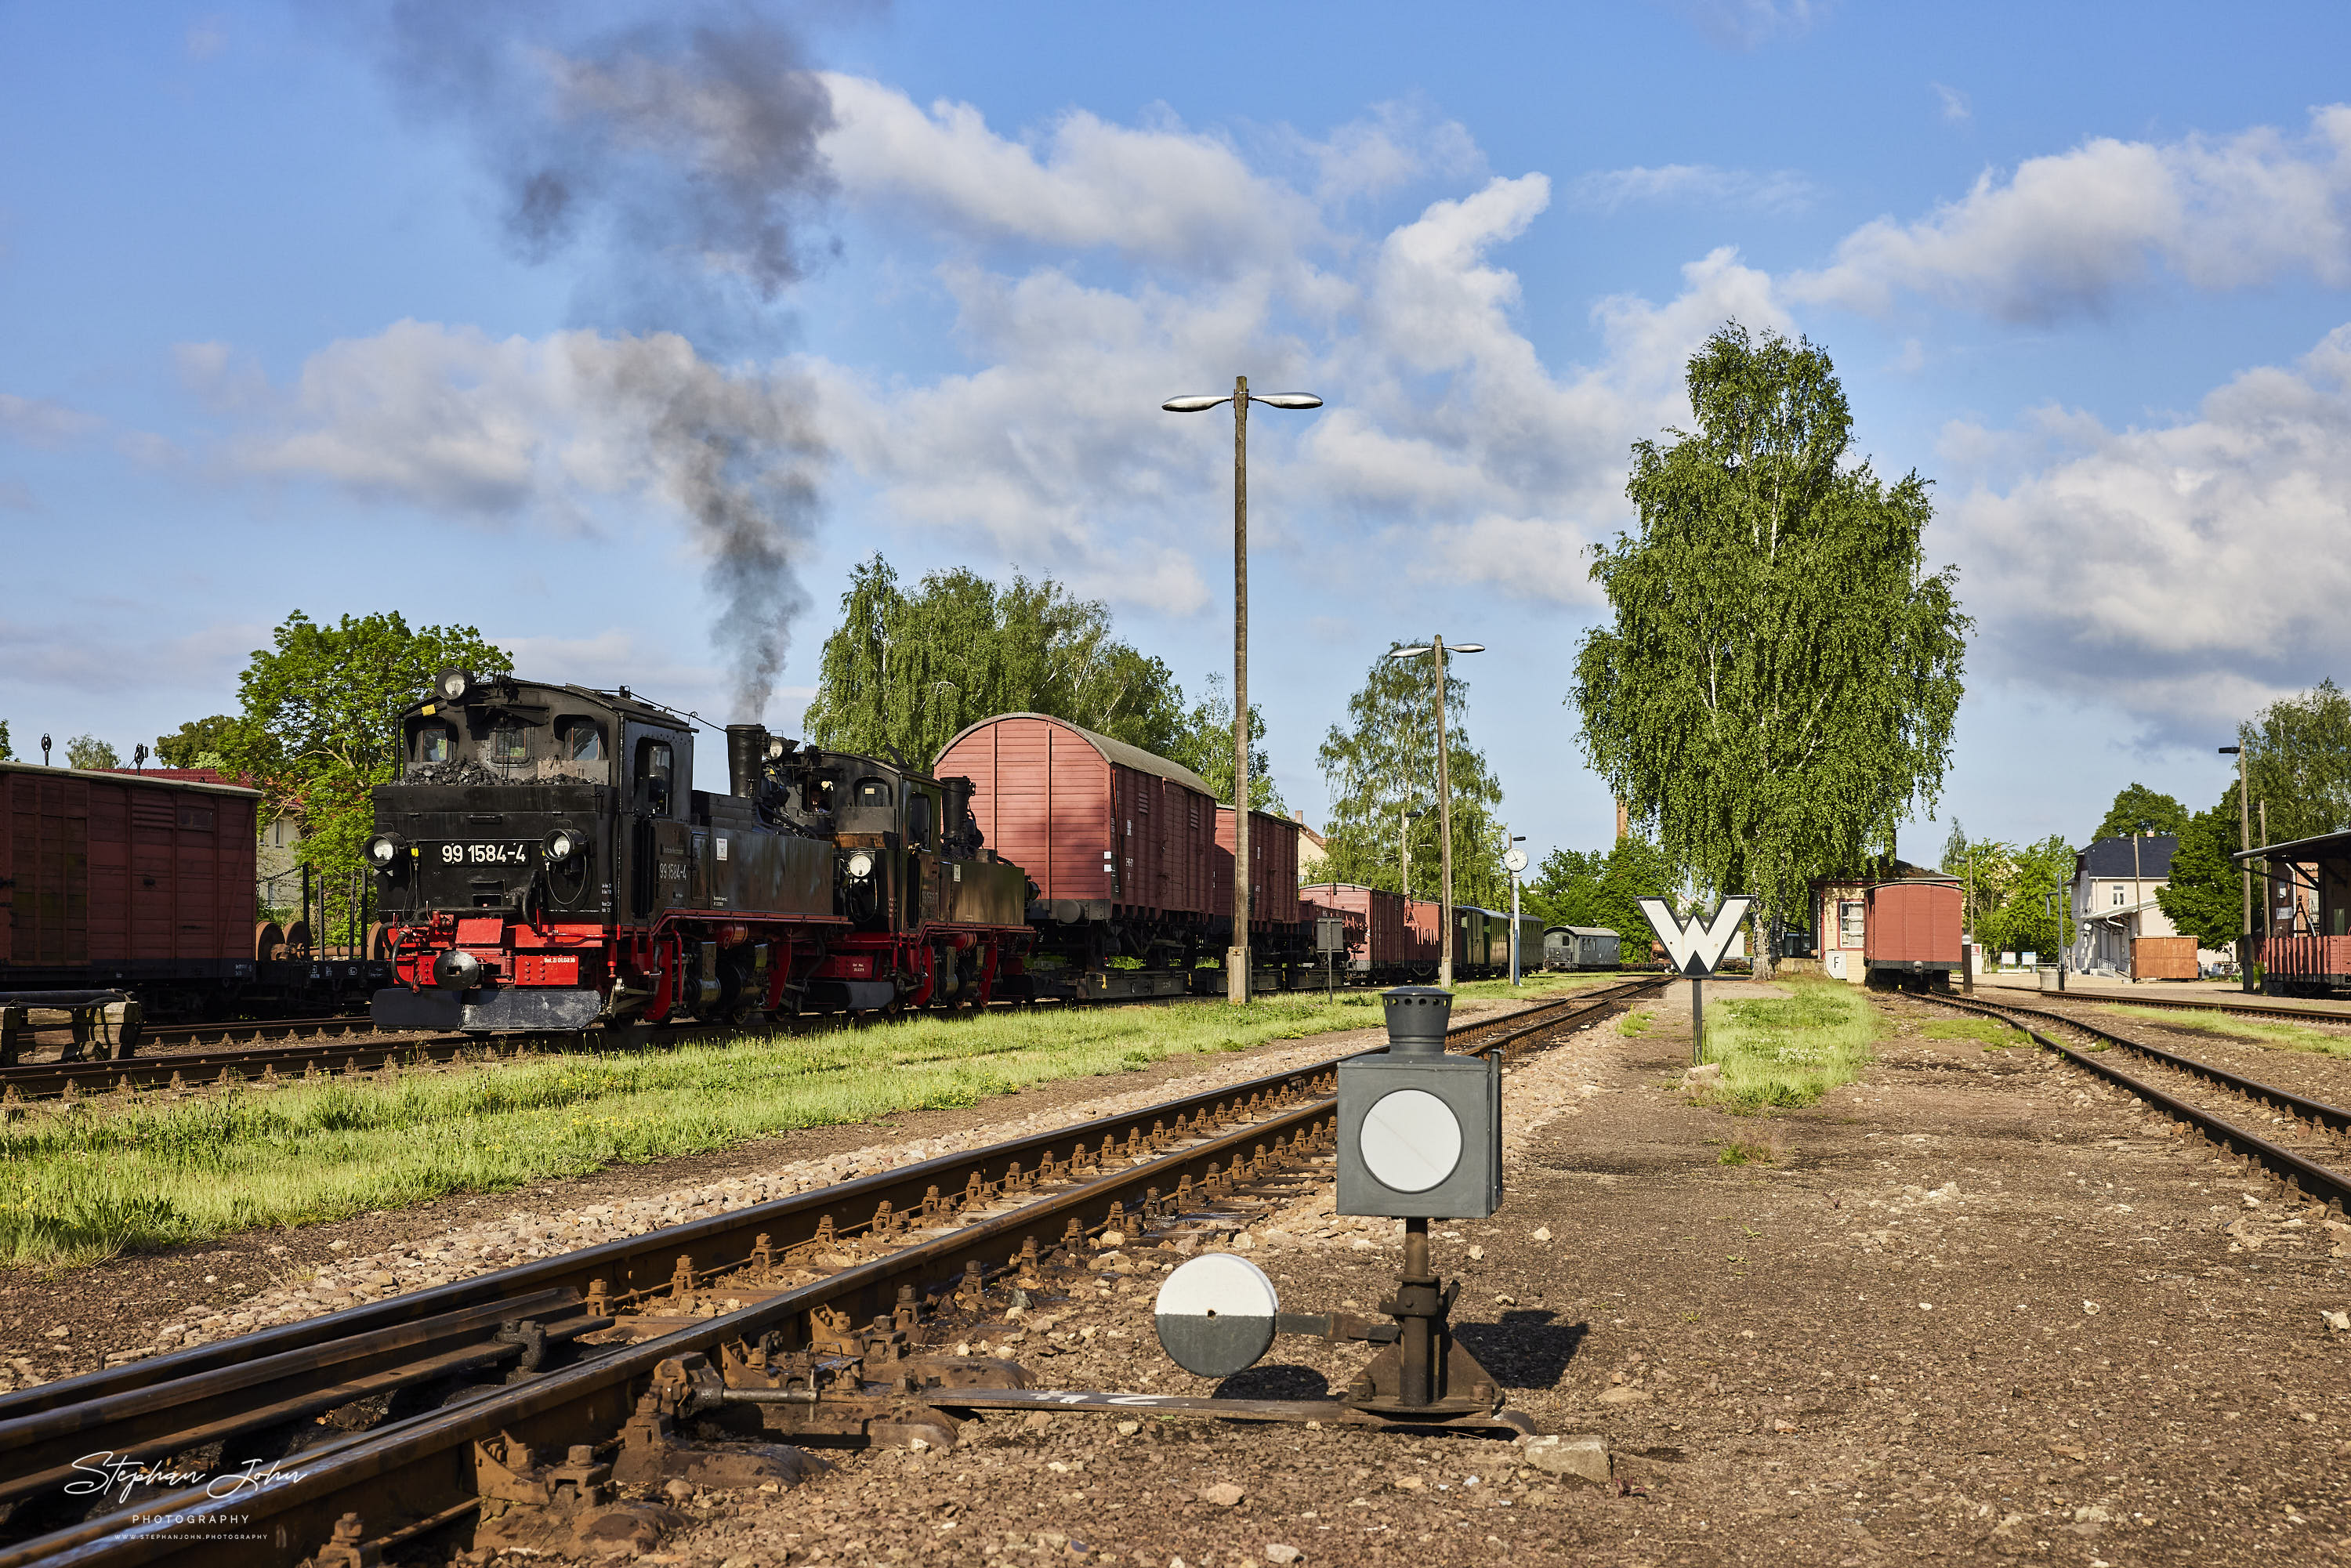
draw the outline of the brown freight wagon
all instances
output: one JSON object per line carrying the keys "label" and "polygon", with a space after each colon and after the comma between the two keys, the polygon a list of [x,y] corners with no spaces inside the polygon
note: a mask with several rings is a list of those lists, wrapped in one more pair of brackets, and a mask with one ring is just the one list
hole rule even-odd
{"label": "brown freight wagon", "polygon": [[946,744],[933,768],[935,775],[972,780],[972,810],[987,845],[1024,870],[1034,886],[1027,912],[1047,957],[1102,978],[1111,958],[1132,957],[1157,968],[1188,968],[1215,919],[1215,800],[1204,779],[1175,762],[1048,715],[1020,713],[998,716],[968,727]]}
{"label": "brown freight wagon", "polygon": [[1342,919],[1348,945],[1343,966],[1350,974],[1373,978],[1406,977],[1419,967],[1416,956],[1416,943],[1405,919],[1405,902],[1400,894],[1355,884],[1325,883],[1301,887],[1299,892],[1302,917],[1310,921],[1323,915]]}
{"label": "brown freight wagon", "polygon": [[193,1010],[232,998],[251,981],[255,970],[256,810],[260,792],[236,786],[0,762],[0,993],[133,989],[152,1015]]}
{"label": "brown freight wagon", "polygon": [[[1301,917],[1298,883],[1298,848],[1302,826],[1293,819],[1252,809],[1249,826],[1250,890],[1249,922],[1252,935],[1262,932],[1288,938],[1295,934]],[[1234,808],[1219,805],[1217,810],[1214,909],[1229,924],[1232,897],[1231,872],[1234,838]]]}
{"label": "brown freight wagon", "polygon": [[1962,894],[1957,880],[1907,878],[1872,885],[1865,892],[1865,965],[1870,979],[1878,983],[1903,983],[1917,989],[1930,985],[1948,988],[1950,975],[1961,967]]}

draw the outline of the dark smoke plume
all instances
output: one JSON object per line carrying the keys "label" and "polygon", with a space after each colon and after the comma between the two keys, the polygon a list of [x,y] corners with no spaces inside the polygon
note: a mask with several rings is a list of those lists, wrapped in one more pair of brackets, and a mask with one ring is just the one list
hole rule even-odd
{"label": "dark smoke plume", "polygon": [[586,259],[574,312],[584,325],[631,331],[580,367],[583,385],[602,387],[619,411],[640,416],[664,480],[712,555],[708,581],[721,606],[715,639],[736,673],[737,716],[760,717],[788,649],[791,621],[807,604],[794,568],[820,507],[817,479],[824,454],[808,416],[810,387],[789,376],[716,371],[685,340],[735,353],[774,349],[791,326],[778,302],[810,263],[802,226],[834,188],[818,142],[833,123],[830,95],[790,29],[744,6],[678,5],[653,20],[590,36],[574,26],[576,7],[482,0],[392,0],[381,40],[394,87],[412,108],[464,130],[501,193],[503,228],[520,256],[538,263],[577,253]]}

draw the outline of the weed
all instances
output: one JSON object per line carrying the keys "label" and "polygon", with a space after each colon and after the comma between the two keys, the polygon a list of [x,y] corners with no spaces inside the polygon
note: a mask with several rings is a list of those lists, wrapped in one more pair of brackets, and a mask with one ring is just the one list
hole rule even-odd
{"label": "weed", "polygon": [[2167,1009],[2116,1005],[2102,1009],[2116,1016],[2158,1021],[2168,1027],[2245,1040],[2273,1048],[2314,1052],[2351,1060],[2351,1037],[2287,1022]]}
{"label": "weed", "polygon": [[1231,1051],[1377,1021],[1377,996],[1360,992],[1329,1000],[1301,995],[1261,999],[1245,1009],[1203,1005],[1116,1007],[960,1019],[917,1019],[893,1027],[685,1046],[664,1053],[581,1052],[388,1078],[350,1077],[236,1088],[174,1103],[145,1096],[38,1106],[0,1128],[0,1265],[73,1264],[266,1226],[309,1223],[471,1191],[498,1191],[600,1168],[733,1146],[806,1126],[872,1122],[898,1111],[967,1108],[1035,1082],[1112,1074],[1175,1056]]}
{"label": "weed", "polygon": [[1637,1038],[1645,1032],[1655,1016],[1652,1011],[1643,1010],[1627,1013],[1619,1020],[1619,1033],[1628,1038]]}
{"label": "weed", "polygon": [[1882,1028],[1880,1016],[1858,989],[1839,981],[1794,976],[1788,982],[1793,994],[1784,999],[1728,1000],[1710,1005],[1706,1033],[1707,1055],[1722,1067],[1722,1082],[1714,1102],[1722,1108],[1741,1114],[1813,1104],[1827,1091],[1855,1079],[1871,1060],[1871,1045]]}
{"label": "weed", "polygon": [[2032,1045],[2031,1038],[2022,1031],[1990,1019],[1939,1019],[1928,1023],[1919,1030],[1922,1037],[1932,1040],[1962,1040],[1977,1041],[1987,1050],[2003,1050]]}
{"label": "weed", "polygon": [[1732,1140],[1721,1145],[1717,1160],[1718,1166],[1739,1166],[1752,1164],[1770,1164],[1773,1162],[1773,1152],[1767,1145]]}

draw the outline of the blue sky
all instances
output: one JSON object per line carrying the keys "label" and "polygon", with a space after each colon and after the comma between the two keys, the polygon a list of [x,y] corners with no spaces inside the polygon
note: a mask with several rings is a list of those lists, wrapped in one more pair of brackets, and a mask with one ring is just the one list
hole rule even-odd
{"label": "blue sky", "polygon": [[[1945,814],[2000,838],[2081,837],[2132,779],[2207,805],[2227,777],[2210,748],[2264,700],[2345,673],[2346,497],[2351,496],[2351,22],[2338,6],[1881,6],[1757,2],[1600,7],[1343,7],[291,5],[0,8],[0,704],[23,756],[44,729],[131,743],[232,704],[235,671],[283,616],[381,610],[478,625],[540,674],[636,687],[725,721],[763,685],[769,723],[795,724],[849,563],[878,548],[901,568],[1050,572],[1111,603],[1122,632],[1197,686],[1229,659],[1228,420],[1158,413],[1165,395],[1253,385],[1320,393],[1325,411],[1252,420],[1253,679],[1284,794],[1320,820],[1313,747],[1376,653],[1396,639],[1476,638],[1470,720],[1533,847],[1604,843],[1612,807],[1578,759],[1563,670],[1598,612],[1583,550],[1630,521],[1622,494],[1627,445],[1684,417],[1679,366],[1722,319],[1807,333],[1835,358],[1857,415],[1855,453],[1937,482],[1930,560],[1957,562],[1978,631]],[[726,583],[707,572],[723,545],[749,564]]]}

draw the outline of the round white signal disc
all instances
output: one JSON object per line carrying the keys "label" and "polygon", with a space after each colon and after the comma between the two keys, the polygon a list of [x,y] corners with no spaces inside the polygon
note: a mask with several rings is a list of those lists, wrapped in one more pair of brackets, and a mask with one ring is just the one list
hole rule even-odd
{"label": "round white signal disc", "polygon": [[1194,1259],[1175,1270],[1161,1285],[1155,1304],[1155,1325],[1163,1346],[1179,1365],[1198,1376],[1228,1377],[1254,1364],[1272,1344],[1279,1305],[1277,1290],[1263,1270],[1244,1257],[1212,1252]]}
{"label": "round white signal disc", "polygon": [[1458,1164],[1463,1145],[1461,1127],[1451,1108],[1439,1097],[1418,1089],[1405,1089],[1384,1095],[1364,1115],[1358,1137],[1358,1150],[1365,1169],[1382,1185],[1399,1193],[1420,1193],[1437,1186],[1450,1176]]}

